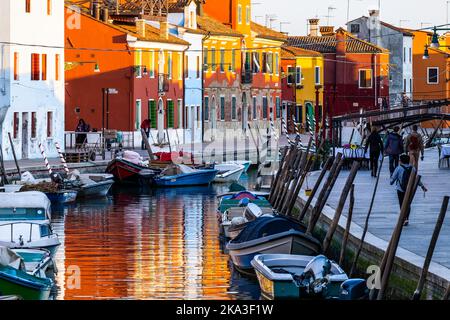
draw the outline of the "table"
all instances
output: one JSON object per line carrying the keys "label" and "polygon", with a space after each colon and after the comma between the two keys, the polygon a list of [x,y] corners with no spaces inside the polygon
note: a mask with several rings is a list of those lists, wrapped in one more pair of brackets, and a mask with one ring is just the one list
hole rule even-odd
{"label": "table", "polygon": [[441,148],[441,152],[440,156],[442,160],[443,159],[450,157],[450,144],[445,144],[447,145],[442,145]]}

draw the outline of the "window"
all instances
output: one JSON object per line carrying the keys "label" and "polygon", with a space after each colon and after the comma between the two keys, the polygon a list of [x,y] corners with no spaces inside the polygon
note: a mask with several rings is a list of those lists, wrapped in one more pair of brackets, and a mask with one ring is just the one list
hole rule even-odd
{"label": "window", "polygon": [[232,54],[231,69],[234,73],[236,69],[236,49],[232,49],[231,54]]}
{"label": "window", "polygon": [[368,69],[363,69],[365,70],[359,70],[359,88],[372,88],[372,70]]}
{"label": "window", "polygon": [[299,123],[303,123],[303,114],[302,107],[301,105],[297,105],[296,108],[296,122]]}
{"label": "window", "polygon": [[19,80],[19,53],[15,52],[14,55],[14,80]]}
{"label": "window", "polygon": [[257,101],[256,97],[253,97],[253,119],[256,120],[257,118]]}
{"label": "window", "polygon": [[157,113],[156,102],[153,100],[149,100],[148,103],[148,113],[150,121],[151,127],[156,129],[157,127]]}
{"label": "window", "polygon": [[263,97],[263,107],[262,105],[263,111],[263,119],[267,119],[268,111],[268,101],[267,97]]}
{"label": "window", "polygon": [[183,101],[182,99],[178,99],[178,128],[183,128],[183,122],[182,124],[183,114]]}
{"label": "window", "polygon": [[135,109],[135,130],[140,130],[140,126],[142,121],[141,120],[141,100],[136,100]]}
{"label": "window", "polygon": [[150,78],[154,78],[155,76],[155,52],[153,51],[152,50],[149,54],[149,76]]}
{"label": "window", "polygon": [[352,24],[351,23],[350,28],[351,33],[355,34],[360,32],[360,25],[358,24]]}
{"label": "window", "polygon": [[295,79],[295,73],[296,75],[295,69],[296,71],[295,67],[289,66],[288,65],[287,72],[288,72],[287,79],[287,83],[288,85],[292,85],[294,83]]}
{"label": "window", "polygon": [[267,56],[267,73],[272,73],[273,69],[273,55],[272,53],[268,53]]}
{"label": "window", "polygon": [[48,113],[47,111],[47,137],[49,138],[53,136],[53,112],[49,111]]}
{"label": "window", "polygon": [[405,78],[403,81],[403,90],[406,94],[407,92],[407,81]]}
{"label": "window", "polygon": [[240,5],[238,5],[238,24],[242,24],[242,6]]}
{"label": "window", "polygon": [[207,71],[209,69],[208,62],[208,49],[206,48],[204,48],[203,57],[203,66],[204,64],[203,68],[206,68]]}
{"label": "window", "polygon": [[[183,55],[182,53],[178,53],[178,79],[181,80],[183,79]],[[184,59],[186,61],[186,65],[188,65],[188,58],[186,55]],[[188,72],[186,72],[186,75],[188,75]],[[188,70],[188,68],[185,69]]]}
{"label": "window", "polygon": [[[321,83],[321,68],[318,66],[316,66],[315,69],[315,83],[316,85],[320,85]],[[370,69],[369,71],[371,71]]]}
{"label": "window", "polygon": [[137,50],[135,56],[135,73],[137,78],[141,78],[142,76],[142,67],[141,69],[142,61],[142,52],[141,50]]}
{"label": "window", "polygon": [[47,80],[47,54],[42,54],[42,67],[41,80]]}
{"label": "window", "polygon": [[200,65],[200,56],[197,56],[196,60],[197,64],[196,69],[196,74],[198,80],[201,76],[200,71],[201,70]]}
{"label": "window", "polygon": [[37,125],[37,114],[36,112],[32,112],[31,115],[31,138],[36,138],[37,136],[37,129],[36,131]]}
{"label": "window", "polygon": [[429,67],[427,70],[427,83],[430,84],[438,84],[439,82],[439,68],[437,67]]}
{"label": "window", "polygon": [[412,60],[412,48],[409,48],[409,61],[411,64]]}
{"label": "window", "polygon": [[58,81],[60,80],[60,56],[61,55],[57,54],[55,56],[55,80]]}
{"label": "window", "polygon": [[196,122],[197,128],[200,128],[200,124],[201,122],[200,117],[201,119],[200,114],[201,114],[200,111],[200,106],[197,106],[196,109],[196,117],[197,115]]}
{"label": "window", "polygon": [[168,78],[171,79],[172,79],[173,72],[173,68],[172,53],[168,53],[167,70]]}
{"label": "window", "polygon": [[209,121],[209,97],[205,97],[204,100],[204,119],[205,121]]}
{"label": "window", "polygon": [[279,57],[278,53],[275,53],[275,64],[273,72],[274,70],[274,74],[278,75],[279,73]]}
{"label": "window", "polygon": [[224,72],[225,70],[225,51],[224,49],[220,49],[220,72]]}
{"label": "window", "polygon": [[225,119],[225,97],[220,97],[220,118],[223,122]]}
{"label": "window", "polygon": [[296,73],[295,71],[296,79],[296,84],[299,85],[302,83],[302,76],[301,67],[296,67]]}
{"label": "window", "polygon": [[252,53],[253,67],[253,73],[259,73],[261,69],[260,64],[260,57],[259,52],[254,52]]}
{"label": "window", "polygon": [[246,24],[249,25],[250,23],[251,18],[250,15],[250,7],[248,6],[246,6]]}
{"label": "window", "polygon": [[18,112],[14,112],[13,117],[13,138],[16,139],[18,138],[19,132],[19,114]]}
{"label": "window", "polygon": [[51,15],[52,11],[52,2],[51,0],[47,0],[47,15]]}
{"label": "window", "polygon": [[172,100],[168,100],[167,103],[167,128],[174,128],[174,103]]}
{"label": "window", "polygon": [[232,99],[232,109],[231,116],[232,120],[236,120],[237,118],[237,107],[236,103],[237,103],[236,97],[233,96]]}
{"label": "window", "polygon": [[412,79],[409,80],[410,84],[410,93],[413,93],[413,88]]}
{"label": "window", "polygon": [[281,118],[281,104],[280,97],[276,97],[276,116],[278,119]]}
{"label": "window", "polygon": [[26,13],[30,13],[31,11],[31,0],[25,0],[25,11]]}
{"label": "window", "polygon": [[405,64],[406,62],[406,47],[404,47],[403,50],[403,60]]}
{"label": "window", "polygon": [[211,66],[212,72],[215,72],[216,70],[216,52],[215,48],[211,48]]}
{"label": "window", "polygon": [[31,80],[36,81],[36,80],[40,80],[40,55],[38,54],[33,53],[31,56]]}
{"label": "window", "polygon": [[189,78],[189,57],[186,55],[184,59],[184,78]]}

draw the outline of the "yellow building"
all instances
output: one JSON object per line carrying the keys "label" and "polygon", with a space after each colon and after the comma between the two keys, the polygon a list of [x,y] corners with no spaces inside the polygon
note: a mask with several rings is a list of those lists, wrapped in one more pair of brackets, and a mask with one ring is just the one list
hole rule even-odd
{"label": "yellow building", "polygon": [[302,124],[302,128],[307,126],[307,114],[314,117],[316,106],[319,105],[318,116],[322,120],[323,108],[323,95],[324,73],[324,60],[323,55],[317,52],[289,46],[283,48],[281,53],[282,61],[282,78],[283,100],[283,117],[289,122],[294,117],[296,122]]}

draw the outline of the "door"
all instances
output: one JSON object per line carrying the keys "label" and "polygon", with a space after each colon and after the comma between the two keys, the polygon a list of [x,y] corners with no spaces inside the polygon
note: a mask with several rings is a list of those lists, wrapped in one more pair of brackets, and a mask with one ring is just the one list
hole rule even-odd
{"label": "door", "polygon": [[247,94],[245,93],[243,93],[242,100],[242,129],[245,133],[246,132],[248,125],[248,105]]}
{"label": "door", "polygon": [[309,102],[308,101],[305,105],[306,109],[306,126],[310,132],[315,132],[315,118],[314,109],[313,105]]}
{"label": "door", "polygon": [[29,129],[29,125],[28,114],[29,113],[26,112],[22,113],[22,159],[28,159],[29,139],[28,131]]}
{"label": "door", "polygon": [[160,99],[158,103],[158,115],[157,120],[158,118],[157,125],[157,131],[158,129],[157,139],[160,144],[164,141],[164,123],[165,115],[164,108],[164,104],[162,99]]}
{"label": "door", "polygon": [[217,119],[217,106],[215,97],[213,97],[211,103],[211,129],[210,127],[211,133],[211,140],[215,140],[216,133]]}

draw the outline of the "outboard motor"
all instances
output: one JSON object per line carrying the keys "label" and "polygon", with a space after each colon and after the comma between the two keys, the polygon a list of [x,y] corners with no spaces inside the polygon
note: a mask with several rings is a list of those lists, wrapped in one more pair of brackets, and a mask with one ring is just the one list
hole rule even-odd
{"label": "outboard motor", "polygon": [[63,184],[65,178],[63,174],[57,172],[53,172],[51,175],[51,180],[55,183],[59,184]]}
{"label": "outboard motor", "polygon": [[340,300],[363,300],[368,298],[369,292],[369,291],[366,284],[366,280],[362,279],[349,279],[341,284],[340,296]]}

